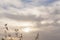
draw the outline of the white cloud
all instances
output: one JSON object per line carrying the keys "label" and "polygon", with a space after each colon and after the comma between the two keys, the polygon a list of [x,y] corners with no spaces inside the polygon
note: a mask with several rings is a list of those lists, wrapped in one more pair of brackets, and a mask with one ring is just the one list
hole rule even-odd
{"label": "white cloud", "polygon": [[[26,21],[26,19],[29,20],[31,19],[32,22],[33,20],[39,20],[39,21],[36,21],[36,22],[41,23],[40,26],[39,26],[40,28],[39,29],[41,29],[40,33],[41,33],[41,40],[49,40],[52,39],[52,40],[55,39],[55,38],[53,38],[53,37],[56,37],[56,39],[58,38],[58,36],[60,34],[59,30],[60,31],[60,28],[59,25],[57,27],[56,24],[52,24],[52,23],[55,23],[55,22],[57,23],[60,24],[60,20],[57,19],[60,19],[60,12],[59,12],[56,14],[56,10],[60,10],[60,1],[56,1],[48,5],[48,6],[40,5],[41,6],[27,5],[27,7],[24,7],[25,4],[22,3],[21,0],[19,1],[19,0],[0,0],[0,24],[3,24],[4,25],[5,23],[8,23],[9,25],[11,25],[15,27],[16,25],[19,25],[19,23],[20,21],[19,21],[19,18],[22,18],[23,17],[23,20],[25,20]],[[45,24],[52,24],[52,25],[49,25],[47,26]],[[34,2],[37,2],[37,0],[35,0],[35,1],[33,0],[34,2],[33,2],[34,3]],[[33,18],[30,18],[31,17],[30,15],[32,15]],[[42,0],[42,1],[47,1],[47,0]],[[10,15],[11,18],[8,17]],[[6,9],[3,8],[6,7]],[[57,21],[55,21],[55,18]],[[51,36],[54,36],[51,38]],[[40,2],[41,0],[39,0]],[[36,17],[34,15],[36,15]],[[48,37],[48,39],[46,37]],[[16,19],[13,18],[16,18]],[[57,39],[60,40],[60,39]],[[9,14],[7,15],[7,14]],[[23,15],[21,16],[21,15]],[[25,17],[25,16],[27,16]],[[16,20],[16,19],[18,19]],[[39,22],[39,21],[41,21]],[[41,25],[41,24],[43,24]],[[55,34],[57,34],[55,35]],[[57,6],[56,6],[57,5]],[[22,8],[21,7],[22,7]],[[23,8],[24,7],[24,8]],[[6,13],[6,14],[5,14]],[[11,15],[12,15],[12,16]],[[13,19],[14,19],[14,20]],[[34,22],[35,22],[35,21]],[[59,37],[60,37],[60,36]],[[46,39],[45,39],[46,38]]]}
{"label": "white cloud", "polygon": [[0,0],[0,5],[3,6],[5,5],[6,7],[11,6],[21,7],[22,6],[22,2],[18,0]]}
{"label": "white cloud", "polygon": [[53,24],[55,22],[52,20],[44,20],[39,23],[43,24]]}

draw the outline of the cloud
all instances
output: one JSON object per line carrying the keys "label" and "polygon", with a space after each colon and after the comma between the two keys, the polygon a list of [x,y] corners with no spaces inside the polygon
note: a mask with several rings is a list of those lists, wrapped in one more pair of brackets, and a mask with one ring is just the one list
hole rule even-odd
{"label": "cloud", "polygon": [[[15,1],[13,0],[12,2],[11,0],[8,1],[8,0],[5,1],[4,0],[2,1],[2,0],[0,0],[1,1],[1,4],[0,4],[0,9],[1,10],[0,13],[1,15],[0,16],[1,16],[1,18],[7,18],[12,20],[30,20],[30,21],[41,21],[41,20],[48,20],[49,19],[49,20],[54,20],[54,21],[60,19],[59,17],[60,17],[60,14],[59,14],[60,12],[59,12],[59,9],[60,9],[59,7],[59,3],[60,1],[57,1],[55,0],[55,1],[53,0],[52,3],[49,4],[48,6],[42,5],[41,6],[34,6],[34,5],[30,5],[30,7],[27,5],[27,7],[23,7],[24,6],[22,0],[15,0]],[[48,1],[47,0],[42,0],[42,2]],[[29,1],[32,1],[32,0],[28,0],[28,1],[26,0],[27,2]],[[41,0],[38,0],[38,1],[41,1]],[[58,14],[55,13],[58,12]],[[48,0],[49,2],[51,1]],[[37,0],[35,0],[37,2]],[[58,5],[57,7],[56,5]],[[31,2],[34,3],[34,2]],[[20,4],[22,4],[20,5]],[[24,1],[24,0],[23,0]],[[33,0],[34,1],[34,0]],[[54,2],[53,2],[54,1]],[[19,8],[19,9],[18,9]],[[54,18],[55,17],[55,18]]]}
{"label": "cloud", "polygon": [[19,20],[22,21],[20,20],[25,21],[23,20],[30,21],[28,20],[33,21],[38,19],[34,17],[37,17],[34,15],[27,15],[29,16],[21,15],[14,15],[6,13],[5,12],[5,16],[11,19],[15,20]]}
{"label": "cloud", "polygon": [[[12,28],[14,28],[16,26],[19,25],[19,23],[22,20],[22,21],[32,21],[33,22],[36,23],[36,26],[39,29],[39,34],[41,35],[39,36],[39,40],[60,40],[60,32],[59,31],[60,31],[60,27],[59,26],[60,26],[60,0],[0,0],[0,24],[3,24],[4,25],[5,23],[8,23],[8,25],[10,28],[11,26],[9,26],[9,25],[12,25]],[[33,34],[31,33],[23,36],[26,37],[26,40],[29,35],[29,38],[28,39],[30,38],[30,40],[31,40],[31,38],[33,39],[33,37],[35,37],[36,36],[36,33],[34,31]],[[3,35],[2,33],[1,35]],[[14,24],[14,27],[13,27]],[[33,35],[33,34],[35,34]],[[12,30],[12,29],[11,29]],[[13,33],[12,33],[13,34]],[[32,35],[33,35],[33,36]],[[35,35],[35,36],[34,36]]]}
{"label": "cloud", "polygon": [[0,0],[1,4],[0,4],[2,7],[6,7],[4,6],[9,7],[9,6],[12,7],[10,6],[15,7],[17,8],[18,6],[18,9],[21,5],[22,7],[22,5],[21,1],[17,0]]}

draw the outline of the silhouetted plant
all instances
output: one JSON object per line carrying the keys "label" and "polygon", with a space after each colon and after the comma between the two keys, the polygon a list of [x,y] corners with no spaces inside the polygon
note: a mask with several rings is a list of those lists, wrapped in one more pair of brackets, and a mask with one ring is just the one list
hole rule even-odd
{"label": "silhouetted plant", "polygon": [[18,33],[19,29],[15,29],[16,34],[15,32],[16,37],[18,37]]}
{"label": "silhouetted plant", "polygon": [[3,37],[2,40],[5,40]]}
{"label": "silhouetted plant", "polygon": [[38,40],[39,36],[39,33],[37,33],[37,37],[36,35],[35,40]]}

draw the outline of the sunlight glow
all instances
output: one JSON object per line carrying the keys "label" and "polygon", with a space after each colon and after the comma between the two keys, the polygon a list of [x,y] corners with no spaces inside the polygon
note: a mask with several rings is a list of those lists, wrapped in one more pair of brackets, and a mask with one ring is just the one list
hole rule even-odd
{"label": "sunlight glow", "polygon": [[30,32],[32,30],[29,28],[23,28],[23,31],[26,32]]}

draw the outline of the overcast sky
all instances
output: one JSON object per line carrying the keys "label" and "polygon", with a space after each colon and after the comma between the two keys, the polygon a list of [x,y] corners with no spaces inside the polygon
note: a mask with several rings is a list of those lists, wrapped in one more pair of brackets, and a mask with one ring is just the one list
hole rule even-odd
{"label": "overcast sky", "polygon": [[[28,22],[33,22],[33,25],[36,25],[34,28],[36,27],[37,28],[39,29],[39,40],[60,40],[60,0],[0,0],[0,31],[4,27],[4,24],[6,24],[7,23],[8,25],[11,28],[11,30],[13,30],[13,28],[18,28],[18,27],[16,27],[16,26],[20,26],[20,22],[22,21],[22,22],[27,22],[28,21]],[[35,36],[33,35],[33,33],[30,33],[26,35],[25,33],[25,35],[26,37],[23,38],[26,40],[26,39],[29,40],[30,39],[30,40],[34,40]],[[3,35],[1,34],[2,33],[2,31],[0,32],[0,35]],[[15,27],[14,27],[15,26]],[[36,33],[35,34],[36,34]]]}

